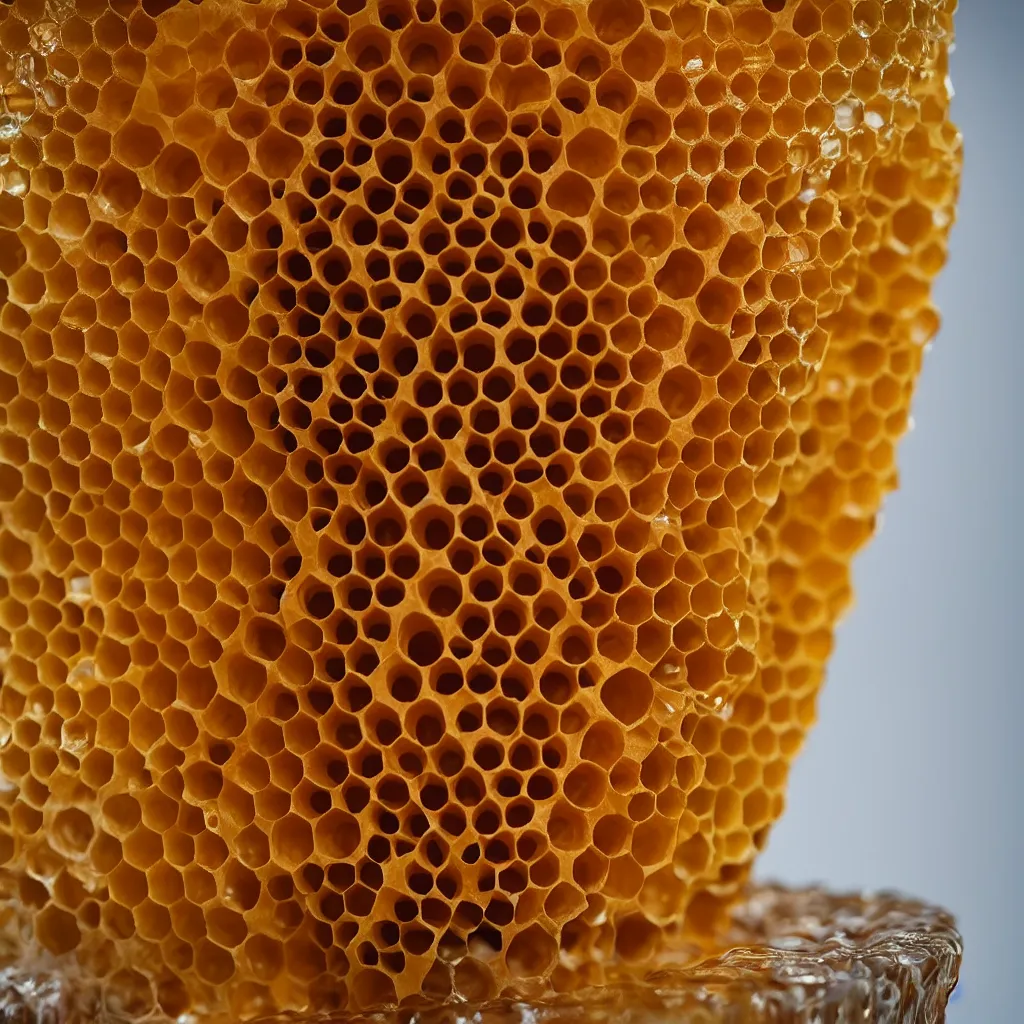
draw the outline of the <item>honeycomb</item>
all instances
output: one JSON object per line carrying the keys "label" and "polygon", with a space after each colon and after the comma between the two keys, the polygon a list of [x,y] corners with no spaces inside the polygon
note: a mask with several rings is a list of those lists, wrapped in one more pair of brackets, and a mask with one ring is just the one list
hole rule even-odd
{"label": "honeycomb", "polygon": [[102,985],[107,1013],[130,1017],[359,1010],[425,1000],[530,996],[609,982],[712,943],[782,807],[788,769],[811,723],[836,620],[850,602],[850,559],[873,533],[923,354],[937,327],[929,284],[943,264],[957,187],[961,140],[948,121],[947,59],[955,0],[336,0],[6,0],[0,7],[0,907],[3,957],[70,964]]}
{"label": "honeycomb", "polygon": [[[692,963],[674,962],[646,977],[630,976],[604,986],[524,1001],[507,998],[478,1003],[448,1001],[390,1011],[311,1017],[277,1017],[270,1020],[343,1021],[347,1024],[530,1024],[649,1024],[667,1020],[698,1024],[818,1024],[824,1021],[858,1021],[882,1024],[941,1024],[959,975],[964,944],[948,912],[885,892],[869,897],[752,885],[734,908],[718,954]],[[0,1011],[8,1021],[47,1021],[58,1024],[97,1019],[103,1004],[73,987],[64,971],[35,966],[27,971],[4,970],[0,987]]]}

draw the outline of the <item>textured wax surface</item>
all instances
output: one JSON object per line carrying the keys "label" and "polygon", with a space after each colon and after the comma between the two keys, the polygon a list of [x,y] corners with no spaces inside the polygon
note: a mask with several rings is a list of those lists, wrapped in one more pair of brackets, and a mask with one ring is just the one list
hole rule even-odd
{"label": "textured wax surface", "polygon": [[810,724],[835,621],[849,601],[849,560],[874,527],[924,346],[936,330],[928,283],[942,265],[956,187],[960,140],[946,118],[952,0],[553,3],[363,2],[21,0],[0,9],[4,109],[0,114],[0,570],[2,883],[9,957],[53,953],[104,981],[109,1006],[130,1014],[374,1007],[407,998],[563,991],[635,972],[669,948],[691,955],[720,925],[782,805],[787,768]]}
{"label": "textured wax surface", "polygon": [[354,1018],[354,1024],[460,1024],[471,1018],[475,1024],[616,1024],[665,1024],[819,1024],[823,1021],[880,1024],[942,1024],[949,995],[956,985],[962,953],[962,941],[948,913],[888,893],[869,897],[835,895],[818,890],[796,891],[768,887],[752,890],[736,909],[724,940],[726,951],[692,966],[656,964],[646,976],[530,1003],[496,1002],[483,1006],[457,1007]]}
{"label": "textured wax surface", "polygon": [[[887,893],[869,897],[836,895],[817,890],[794,891],[768,886],[750,890],[734,911],[720,953],[697,964],[655,963],[645,976],[532,1001],[498,1000],[482,1003],[440,1003],[435,1006],[362,1014],[324,1015],[298,1019],[353,1024],[498,1024],[576,1024],[580,1022],[642,1024],[667,1021],[708,1024],[821,1024],[822,1020],[879,1024],[942,1024],[948,998],[957,982],[963,944],[949,913]],[[39,970],[28,972],[0,970],[0,1014],[27,1024],[86,1024],[104,1013],[103,997],[94,985],[81,990],[64,974]]]}

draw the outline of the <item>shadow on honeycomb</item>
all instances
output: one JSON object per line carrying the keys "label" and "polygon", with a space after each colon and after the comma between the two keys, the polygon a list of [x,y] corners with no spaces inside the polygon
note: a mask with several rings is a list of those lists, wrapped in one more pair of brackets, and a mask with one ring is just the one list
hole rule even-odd
{"label": "shadow on honeycomb", "polygon": [[0,770],[0,882],[5,958],[58,957],[102,982],[109,1009],[130,1015],[366,1008],[412,999],[562,992],[639,970],[669,949],[693,956],[721,924],[782,806],[788,767],[810,725],[835,622],[850,600],[849,560],[873,531],[924,348],[937,327],[928,288],[943,262],[959,167],[959,138],[946,119],[951,0],[683,0],[679,3],[450,0],[201,0],[15,0],[0,7]]}

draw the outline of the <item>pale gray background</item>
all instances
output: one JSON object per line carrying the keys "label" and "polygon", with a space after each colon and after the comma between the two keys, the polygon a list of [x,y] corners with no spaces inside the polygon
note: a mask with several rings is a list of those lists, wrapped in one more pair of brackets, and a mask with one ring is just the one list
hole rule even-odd
{"label": "pale gray background", "polygon": [[961,0],[952,65],[955,116],[965,136],[966,162],[960,210],[949,263],[936,291],[945,326],[927,357],[913,412],[917,426],[900,447],[902,487],[886,504],[882,531],[856,565],[857,607],[843,623],[820,707],[820,721],[794,771],[788,809],[761,864],[760,875],[795,882],[822,880],[836,888],[897,888],[945,904],[958,914],[967,948],[961,986],[950,1012],[949,1024],[1020,1024],[1024,1019],[1024,799],[1024,682],[1019,666],[1024,630],[1024,570],[1022,466],[1024,379],[1024,6],[1016,0]]}

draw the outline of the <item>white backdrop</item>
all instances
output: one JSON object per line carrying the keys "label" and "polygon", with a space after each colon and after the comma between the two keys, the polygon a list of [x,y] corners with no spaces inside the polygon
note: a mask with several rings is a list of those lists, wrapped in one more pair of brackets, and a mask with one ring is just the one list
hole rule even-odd
{"label": "white backdrop", "polygon": [[967,157],[958,225],[937,295],[945,328],[927,357],[913,412],[916,426],[900,448],[902,487],[886,504],[882,531],[856,565],[857,606],[843,623],[819,711],[820,721],[794,771],[788,809],[761,864],[759,875],[794,882],[820,880],[835,888],[896,888],[942,903],[957,913],[968,945],[962,982],[949,1018],[951,1024],[1021,1024],[1024,1008],[1020,947],[1024,938],[1024,680],[1019,666],[1024,630],[1024,490],[1021,485],[1024,403],[1024,58],[1024,7],[1015,0],[961,0],[953,60],[954,114],[965,136]]}

